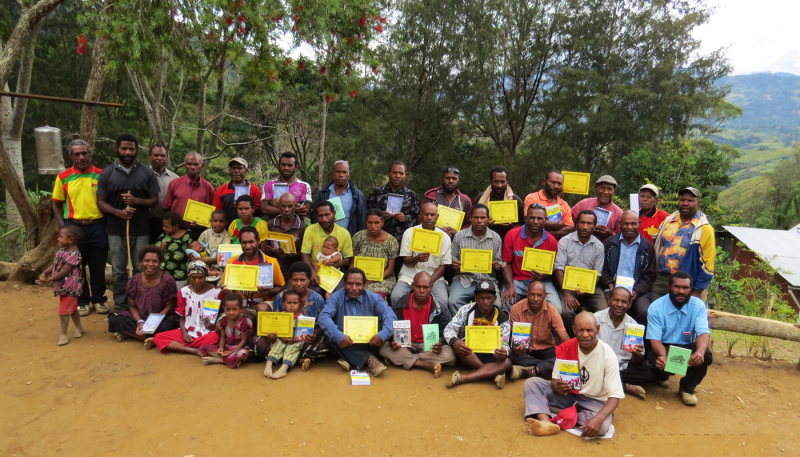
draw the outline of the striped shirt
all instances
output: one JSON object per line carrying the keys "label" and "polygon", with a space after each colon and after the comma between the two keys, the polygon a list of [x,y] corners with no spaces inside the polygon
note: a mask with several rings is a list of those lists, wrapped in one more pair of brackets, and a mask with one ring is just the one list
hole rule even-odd
{"label": "striped shirt", "polygon": [[[451,253],[453,261],[461,261],[461,249],[474,249],[489,250],[493,251],[492,262],[502,262],[502,240],[498,234],[492,230],[487,228],[483,237],[479,240],[474,234],[472,226],[456,233],[451,244]],[[458,272],[453,280],[458,279],[465,288],[469,287],[473,281],[490,280],[495,280],[495,274],[477,273],[466,273]]]}
{"label": "striped shirt", "polygon": [[59,202],[65,202],[63,219],[76,219],[80,220],[93,219],[102,219],[103,215],[97,206],[96,195],[99,176],[102,170],[91,164],[85,172],[81,172],[74,166],[63,172],[59,173],[55,181],[52,200]]}

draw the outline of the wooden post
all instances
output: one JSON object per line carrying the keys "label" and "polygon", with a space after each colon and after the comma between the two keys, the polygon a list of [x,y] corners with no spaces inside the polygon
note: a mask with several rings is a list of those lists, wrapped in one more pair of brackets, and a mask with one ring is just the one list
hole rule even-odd
{"label": "wooden post", "polygon": [[714,329],[767,337],[798,342],[800,342],[800,325],[782,322],[769,319],[739,315],[712,310],[708,310],[710,328]]}

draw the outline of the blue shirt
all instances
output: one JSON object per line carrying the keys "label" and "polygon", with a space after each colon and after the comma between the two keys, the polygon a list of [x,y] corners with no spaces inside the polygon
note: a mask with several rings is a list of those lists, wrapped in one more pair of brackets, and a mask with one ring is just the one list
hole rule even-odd
{"label": "blue shirt", "polygon": [[641,240],[641,235],[638,235],[634,242],[628,245],[624,238],[620,236],[620,256],[616,275],[630,278],[634,278],[636,254]]}
{"label": "blue shirt", "polygon": [[664,295],[652,303],[648,309],[647,339],[660,341],[664,344],[678,344],[685,345],[693,343],[698,335],[705,333],[710,333],[708,316],[705,303],[701,299],[692,296],[687,304],[680,309],[676,308],[672,303],[669,295]]}
{"label": "blue shirt", "polygon": [[[353,195],[348,182],[347,188],[339,197],[345,216],[344,218],[334,222],[338,225],[346,229],[348,229],[350,217],[352,213],[353,201]],[[330,198],[333,198],[337,197],[335,190],[335,184],[331,184],[328,189],[330,190]]]}
{"label": "blue shirt", "polygon": [[[312,317],[317,318],[324,307],[325,301],[321,295],[311,289],[307,298],[305,307],[301,308],[301,315],[308,317]],[[281,305],[282,301],[282,293],[275,296],[273,303],[273,311],[278,312],[286,312],[285,308]]]}
{"label": "blue shirt", "polygon": [[393,322],[397,319],[394,313],[381,296],[365,289],[357,299],[350,298],[345,289],[340,289],[330,296],[318,318],[318,323],[325,334],[332,342],[338,345],[344,337],[343,329],[345,316],[377,316],[379,321],[379,330],[377,334],[385,343],[393,336]]}

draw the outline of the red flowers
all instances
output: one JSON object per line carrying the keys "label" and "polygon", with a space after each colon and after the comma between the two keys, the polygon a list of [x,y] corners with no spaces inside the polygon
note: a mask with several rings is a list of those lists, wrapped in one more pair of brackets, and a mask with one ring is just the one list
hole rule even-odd
{"label": "red flowers", "polygon": [[275,15],[273,19],[276,23],[280,22],[283,18],[283,15]]}
{"label": "red flowers", "polygon": [[209,43],[211,43],[214,37],[214,32],[212,31],[211,30],[208,34],[208,39]]}
{"label": "red flowers", "polygon": [[386,17],[379,17],[379,19],[380,23],[385,24],[387,23],[387,21]]}
{"label": "red flowers", "polygon": [[291,65],[292,61],[291,57],[286,59],[286,64],[287,66]]}
{"label": "red flowers", "polygon": [[375,64],[377,65],[374,65],[372,70],[375,75],[377,76],[379,71],[379,65]]}
{"label": "red flowers", "polygon": [[300,71],[304,71],[305,69],[305,65],[304,61],[299,61],[298,64],[298,68]]}
{"label": "red flowers", "polygon": [[232,25],[234,21],[232,17],[228,16],[224,18],[227,25]]}
{"label": "red flowers", "polygon": [[79,35],[78,38],[77,36],[78,40],[77,53],[80,55],[85,55],[87,48],[87,37],[84,35]]}
{"label": "red flowers", "polygon": [[353,39],[349,37],[347,38],[346,39],[347,44],[353,44]]}
{"label": "red flowers", "polygon": [[244,34],[246,31],[247,30],[243,27],[239,27],[239,33]]}
{"label": "red flowers", "polygon": [[378,25],[375,28],[376,31],[380,33],[384,32],[383,31],[383,30],[382,26]]}
{"label": "red flowers", "polygon": [[298,15],[293,18],[296,23],[299,23],[301,21],[301,17]]}
{"label": "red flowers", "polygon": [[334,101],[335,97],[330,95],[327,95],[326,98],[327,103],[332,103]]}
{"label": "red flowers", "polygon": [[362,28],[366,23],[366,18],[362,16],[362,17],[359,18],[359,24]]}
{"label": "red flowers", "polygon": [[345,74],[345,76],[349,76],[350,74],[350,69],[346,69]]}
{"label": "red flowers", "polygon": [[327,70],[328,69],[324,66],[320,67],[319,71],[321,74],[325,74]]}
{"label": "red flowers", "polygon": [[85,45],[87,42],[87,37],[84,35],[79,35],[78,38],[78,44],[81,45]]}
{"label": "red flowers", "polygon": [[297,8],[297,11],[301,11],[303,10],[303,6],[301,5],[300,4]]}
{"label": "red flowers", "polygon": [[353,98],[355,98],[357,95],[357,91],[354,90],[350,92],[350,96]]}
{"label": "red flowers", "polygon": [[247,19],[244,15],[239,15],[238,20],[238,22],[243,23],[241,22],[246,22],[246,18]]}

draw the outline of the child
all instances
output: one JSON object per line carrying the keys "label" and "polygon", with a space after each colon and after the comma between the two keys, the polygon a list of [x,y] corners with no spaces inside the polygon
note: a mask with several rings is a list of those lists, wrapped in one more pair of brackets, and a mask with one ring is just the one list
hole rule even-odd
{"label": "child", "polygon": [[246,361],[249,353],[248,343],[253,329],[253,325],[248,313],[244,313],[241,295],[230,293],[224,296],[223,305],[225,316],[218,321],[216,331],[219,335],[219,341],[217,345],[205,345],[199,349],[203,357],[203,363],[207,365],[219,363],[223,363],[232,368],[236,368]]}
{"label": "child", "polygon": [[205,261],[209,259],[209,256],[204,247],[199,241],[192,241],[189,245],[189,249],[186,249],[186,254],[193,260],[198,260]]}
{"label": "child", "polygon": [[323,265],[332,266],[343,258],[342,257],[341,253],[337,251],[339,246],[338,239],[332,236],[329,236],[324,240],[321,251],[317,254],[316,259],[317,261],[321,261]]}
{"label": "child", "polygon": [[[217,210],[212,213],[211,220],[211,227],[202,233],[198,239],[198,241],[207,253],[207,257],[202,257],[194,260],[201,260],[210,266],[217,264],[218,245],[223,244],[231,244],[231,240],[230,235],[226,229],[228,224],[225,212],[221,210]],[[202,251],[196,251],[199,253]]]}
{"label": "child", "polygon": [[58,345],[66,345],[69,341],[67,334],[70,314],[76,327],[73,338],[81,338],[83,330],[78,309],[78,297],[82,294],[83,284],[83,274],[81,266],[82,257],[76,244],[83,239],[83,232],[78,226],[65,226],[59,232],[58,241],[61,247],[55,256],[56,262],[39,276],[39,283],[54,283],[54,295],[60,296],[59,313],[61,328],[61,334]]}
{"label": "child", "polygon": [[189,257],[186,252],[191,241],[191,235],[185,230],[181,228],[181,217],[177,214],[173,212],[168,212],[163,216],[162,227],[164,232],[159,238],[158,243],[164,251],[164,261],[161,265],[161,269],[174,277],[178,289],[187,285],[187,277],[186,270]]}
{"label": "child", "polygon": [[[304,340],[297,341],[292,337],[287,338],[279,338],[274,342],[268,355],[264,375],[272,379],[279,379],[285,377],[288,371],[296,363],[305,342]],[[291,288],[283,292],[281,301],[284,312],[291,313],[294,315],[295,327],[298,316],[302,315],[300,308],[300,294]],[[310,359],[303,359],[302,370],[305,371],[310,367]],[[272,373],[272,368],[273,364],[277,364],[282,359],[284,360],[277,372]]]}

